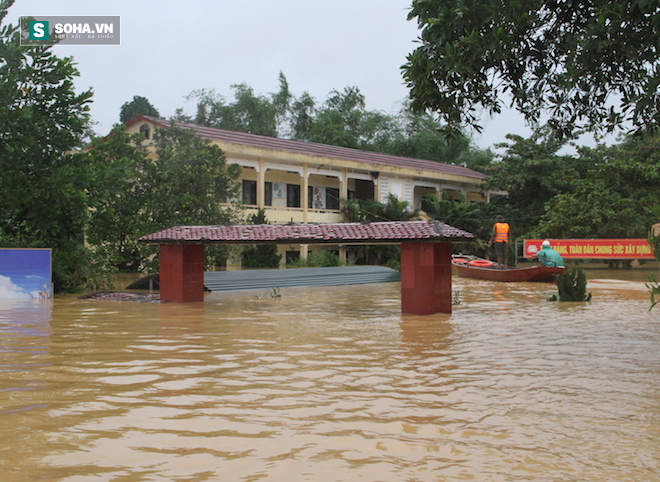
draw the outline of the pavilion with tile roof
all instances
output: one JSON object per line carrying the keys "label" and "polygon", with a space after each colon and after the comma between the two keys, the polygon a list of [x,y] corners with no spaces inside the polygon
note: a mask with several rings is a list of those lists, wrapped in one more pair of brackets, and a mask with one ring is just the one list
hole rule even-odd
{"label": "pavilion with tile roof", "polygon": [[202,302],[204,298],[204,246],[208,244],[280,244],[284,243],[319,244],[401,244],[401,274],[402,314],[426,315],[436,313],[451,313],[452,307],[451,275],[452,271],[451,261],[452,243],[473,241],[475,237],[470,233],[436,221],[388,222],[321,224],[198,226],[174,226],[142,237],[138,240],[143,243],[160,245],[160,281],[161,301],[178,302]]}

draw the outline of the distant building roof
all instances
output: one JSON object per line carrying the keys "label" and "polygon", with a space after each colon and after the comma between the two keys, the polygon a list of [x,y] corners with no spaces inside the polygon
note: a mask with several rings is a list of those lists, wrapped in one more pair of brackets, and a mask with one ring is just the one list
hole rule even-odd
{"label": "distant building roof", "polygon": [[150,244],[258,244],[263,243],[278,244],[294,243],[307,244],[364,244],[390,242],[395,243],[403,241],[427,241],[454,242],[473,241],[475,237],[473,234],[437,221],[410,221],[404,222],[341,223],[335,224],[256,225],[202,226],[176,226],[141,237],[140,242]]}
{"label": "distant building roof", "polygon": [[[483,180],[489,177],[484,174],[465,167],[428,160],[411,158],[323,144],[302,141],[276,138],[221,129],[180,122],[174,122],[175,126],[184,129],[192,129],[201,137],[213,141],[293,153],[367,163],[386,166],[412,169],[421,171],[434,172]],[[170,127],[172,121],[146,116],[138,116],[130,121],[125,125],[129,126],[141,121],[147,121],[164,128]]]}

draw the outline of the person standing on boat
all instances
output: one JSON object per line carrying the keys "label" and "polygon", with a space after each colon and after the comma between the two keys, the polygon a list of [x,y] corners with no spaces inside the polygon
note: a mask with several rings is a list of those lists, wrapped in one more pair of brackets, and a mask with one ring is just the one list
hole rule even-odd
{"label": "person standing on boat", "polygon": [[504,222],[503,216],[497,214],[496,218],[496,222],[493,227],[490,240],[487,246],[489,247],[494,244],[494,249],[498,264],[501,269],[508,265],[508,245],[510,241],[510,227],[508,223]]}
{"label": "person standing on boat", "polygon": [[563,259],[559,253],[553,249],[552,250],[551,244],[548,240],[544,240],[541,245],[542,249],[536,253],[535,257],[542,265],[552,267],[561,267],[565,266]]}

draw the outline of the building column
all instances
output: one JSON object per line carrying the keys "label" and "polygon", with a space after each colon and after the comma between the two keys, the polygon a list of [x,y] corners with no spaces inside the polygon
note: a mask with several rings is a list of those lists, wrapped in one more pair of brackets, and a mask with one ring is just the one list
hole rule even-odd
{"label": "building column", "polygon": [[427,315],[435,313],[452,313],[452,295],[451,280],[452,272],[451,259],[452,247],[451,243],[423,242],[403,242],[401,246],[401,301],[403,314],[422,315]]}
{"label": "building column", "polygon": [[343,201],[348,199],[348,170],[342,167],[341,172],[339,179],[339,188],[340,206],[342,210],[344,203]]}
{"label": "building column", "polygon": [[265,176],[266,172],[265,163],[263,158],[258,158],[259,166],[257,172],[257,206],[260,210],[265,208]]}
{"label": "building column", "polygon": [[309,179],[308,165],[305,163],[303,167],[301,193],[301,204],[303,215],[303,224],[308,224],[308,210],[309,197],[308,193]]}
{"label": "building column", "polygon": [[345,264],[346,264],[347,260],[347,247],[344,245],[339,245],[339,259],[340,263]]}
{"label": "building column", "polygon": [[204,301],[204,245],[160,245],[160,300],[174,303],[197,302]]}

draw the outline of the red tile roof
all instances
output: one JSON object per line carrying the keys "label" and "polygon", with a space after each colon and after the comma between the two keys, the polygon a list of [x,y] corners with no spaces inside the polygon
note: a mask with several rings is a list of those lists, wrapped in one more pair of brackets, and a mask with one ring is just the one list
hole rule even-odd
{"label": "red tile roof", "polygon": [[[195,130],[200,137],[214,141],[306,155],[368,163],[385,166],[411,169],[472,178],[477,182],[488,178],[485,174],[460,166],[422,159],[410,158],[355,149],[295,140],[282,139],[215,128],[186,123],[174,122],[175,127]],[[155,124],[159,127],[166,128],[171,125],[171,121],[145,116],[138,116],[127,123],[128,126],[140,121],[147,121]]]}
{"label": "red tile roof", "polygon": [[150,244],[253,244],[268,243],[335,244],[339,243],[362,244],[389,242],[397,243],[403,241],[420,241],[461,242],[474,240],[473,234],[436,221],[410,221],[400,222],[347,223],[331,224],[269,225],[189,226],[176,226],[141,237],[140,242]]}

